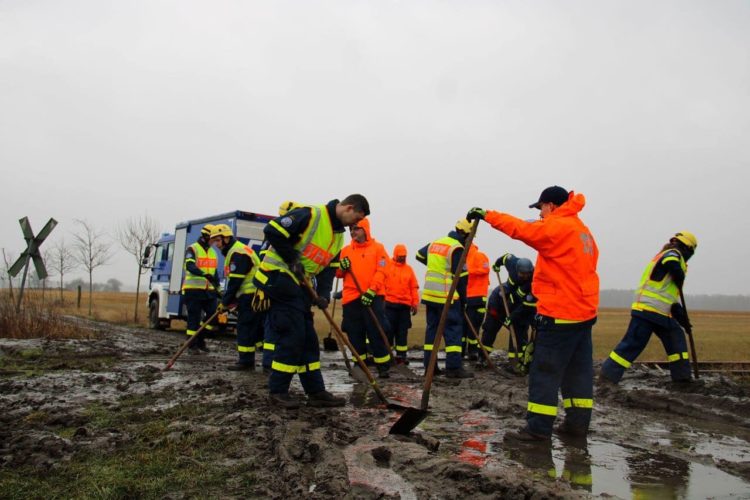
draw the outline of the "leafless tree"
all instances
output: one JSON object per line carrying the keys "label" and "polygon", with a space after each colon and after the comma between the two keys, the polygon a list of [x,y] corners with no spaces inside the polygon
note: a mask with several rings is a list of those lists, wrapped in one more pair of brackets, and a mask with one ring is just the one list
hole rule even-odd
{"label": "leafless tree", "polygon": [[138,268],[134,314],[134,322],[138,322],[138,315],[139,297],[141,277],[147,270],[143,265],[143,259],[145,250],[147,246],[155,242],[159,235],[158,223],[152,218],[146,215],[126,220],[117,230],[117,237],[123,249],[134,257]]}
{"label": "leafless tree", "polygon": [[54,246],[45,251],[45,262],[51,271],[59,276],[59,283],[60,299],[63,303],[64,275],[68,272],[74,270],[77,264],[73,253],[66,245],[62,237]]}
{"label": "leafless tree", "polygon": [[73,234],[74,241],[73,245],[73,249],[75,260],[87,271],[89,278],[89,293],[88,314],[92,315],[93,272],[100,266],[108,264],[112,256],[111,251],[111,242],[104,241],[105,235],[104,231],[98,230],[91,224],[85,220],[76,219],[75,221],[80,227],[80,232]]}
{"label": "leafless tree", "polygon": [[10,296],[11,301],[14,301],[13,283],[13,279],[10,275],[9,270],[15,260],[13,255],[9,253],[7,255],[4,248],[2,249],[4,264],[4,273],[7,278],[9,284],[9,288]]}

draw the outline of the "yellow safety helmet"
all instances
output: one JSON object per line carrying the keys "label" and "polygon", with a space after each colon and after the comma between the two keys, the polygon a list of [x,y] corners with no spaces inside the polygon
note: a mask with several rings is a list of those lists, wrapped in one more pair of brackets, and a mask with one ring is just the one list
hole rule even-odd
{"label": "yellow safety helmet", "polygon": [[278,210],[279,216],[284,216],[288,212],[297,208],[301,207],[302,205],[290,200],[286,200],[280,205]]}
{"label": "yellow safety helmet", "polygon": [[696,237],[693,233],[686,231],[682,231],[675,234],[674,238],[678,240],[684,244],[691,249],[694,250],[697,248],[698,242]]}
{"label": "yellow safety helmet", "polygon": [[455,228],[457,231],[461,231],[467,234],[471,232],[472,225],[468,220],[464,218],[456,222]]}
{"label": "yellow safety helmet", "polygon": [[201,231],[201,235],[203,235],[207,237],[210,237],[213,230],[215,226],[212,224],[206,224],[202,227]]}
{"label": "yellow safety helmet", "polygon": [[211,238],[217,237],[221,236],[232,237],[233,235],[232,229],[226,224],[219,224],[214,226],[211,232]]}

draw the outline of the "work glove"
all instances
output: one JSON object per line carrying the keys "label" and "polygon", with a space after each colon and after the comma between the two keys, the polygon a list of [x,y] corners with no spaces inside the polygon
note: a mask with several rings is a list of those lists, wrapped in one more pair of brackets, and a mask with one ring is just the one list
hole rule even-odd
{"label": "work glove", "polygon": [[525,347],[521,356],[518,364],[517,369],[520,374],[524,375],[528,374],[531,362],[533,358],[534,344],[533,342],[529,342]]}
{"label": "work glove", "polygon": [[333,299],[337,300],[341,300],[343,295],[343,293],[340,289],[339,291],[336,291],[332,296]]}
{"label": "work glove", "polygon": [[689,320],[684,308],[678,303],[674,303],[671,307],[671,311],[673,318],[677,321],[679,325],[687,331],[692,331],[692,326]]}
{"label": "work glove", "polygon": [[324,297],[318,296],[316,302],[315,300],[315,305],[320,309],[325,309],[327,308],[329,304],[329,300]]}
{"label": "work glove", "polygon": [[217,275],[215,274],[211,274],[207,273],[203,275],[215,288],[219,288],[220,281]]}
{"label": "work glove", "polygon": [[480,219],[484,220],[484,219],[486,215],[486,210],[483,209],[478,207],[474,207],[467,213],[466,218],[470,222],[476,219]]}
{"label": "work glove", "polygon": [[369,307],[372,305],[374,300],[376,296],[376,292],[371,289],[368,289],[361,297],[361,302],[364,306]]}
{"label": "work glove", "polygon": [[301,262],[297,261],[290,266],[291,272],[301,281],[305,281],[306,274],[304,266]]}
{"label": "work glove", "polygon": [[345,257],[339,261],[339,265],[340,269],[344,271],[348,271],[351,267],[351,262],[349,258]]}
{"label": "work glove", "polygon": [[251,303],[251,307],[253,311],[258,312],[269,311],[271,303],[270,299],[266,293],[262,290],[257,290],[253,297]]}
{"label": "work glove", "polygon": [[228,310],[228,307],[223,303],[219,303],[217,307],[217,311],[220,313],[222,313]]}
{"label": "work glove", "polygon": [[500,272],[503,266],[503,257],[499,257],[495,262],[492,267],[493,271],[498,272]]}
{"label": "work glove", "polygon": [[503,322],[503,326],[509,329],[510,329],[512,323],[512,319],[510,317],[506,317]]}

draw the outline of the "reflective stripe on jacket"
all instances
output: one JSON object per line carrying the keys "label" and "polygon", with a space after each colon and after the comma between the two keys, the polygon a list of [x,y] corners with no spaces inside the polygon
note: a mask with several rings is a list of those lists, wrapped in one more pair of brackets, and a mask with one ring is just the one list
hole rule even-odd
{"label": "reflective stripe on jacket", "polygon": [[651,279],[652,273],[656,265],[666,260],[679,260],[680,266],[685,274],[687,270],[687,265],[680,252],[675,249],[668,249],[657,254],[649,263],[642,274],[639,286],[635,291],[635,298],[631,308],[638,311],[649,311],[671,317],[671,306],[679,301],[679,290],[670,273],[666,273],[662,281],[655,281]]}
{"label": "reflective stripe on jacket", "polygon": [[[299,253],[299,260],[303,265],[307,276],[315,276],[325,269],[338,254],[343,246],[343,233],[335,233],[326,206],[322,205],[310,207],[311,217],[309,224],[300,236],[300,240],[293,246]],[[263,271],[279,271],[287,274],[299,285],[299,280],[290,270],[288,265],[276,252],[271,245],[261,262],[256,277],[263,284],[267,278]],[[280,232],[285,234],[286,230],[274,221],[269,222]]]}
{"label": "reflective stripe on jacket", "polygon": [[[206,274],[215,275],[216,273],[218,262],[216,253],[213,247],[209,247],[206,251],[198,241],[188,247],[192,249],[196,259],[195,262],[197,267]],[[192,274],[187,268],[187,259],[184,266],[185,276],[181,291],[190,290],[214,290],[214,287],[205,277]]]}
{"label": "reflective stripe on jacket", "polygon": [[[422,299],[424,301],[443,304],[447,302],[448,296],[454,276],[451,270],[453,252],[463,248],[462,244],[457,240],[449,236],[445,236],[437,240],[430,244],[427,255],[427,268]],[[459,295],[456,290],[453,297],[454,301],[459,299]]]}
{"label": "reflective stripe on jacket", "polygon": [[[252,248],[237,240],[235,240],[227,253],[225,258],[224,275],[226,279],[239,278],[243,280],[237,292],[237,297],[248,294],[254,294],[257,289],[253,283],[253,278],[257,270],[260,263],[260,259]],[[239,252],[247,254],[253,264],[247,274],[240,274],[233,271],[231,261],[234,254]]]}

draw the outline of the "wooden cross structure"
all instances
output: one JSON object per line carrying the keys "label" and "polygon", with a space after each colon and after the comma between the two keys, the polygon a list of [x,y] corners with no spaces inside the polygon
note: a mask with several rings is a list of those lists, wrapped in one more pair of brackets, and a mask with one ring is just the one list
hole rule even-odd
{"label": "wooden cross structure", "polygon": [[25,283],[27,276],[30,261],[32,261],[36,270],[37,275],[40,280],[44,280],[48,275],[41,255],[39,249],[42,243],[49,235],[57,224],[56,220],[51,218],[36,237],[31,228],[28,217],[24,217],[18,221],[21,226],[24,237],[27,243],[27,247],[11,267],[8,272],[11,277],[15,277],[23,267],[24,271],[20,288],[16,311],[20,311]]}

